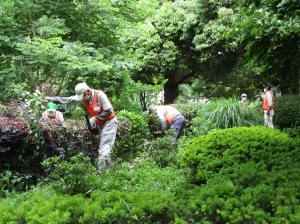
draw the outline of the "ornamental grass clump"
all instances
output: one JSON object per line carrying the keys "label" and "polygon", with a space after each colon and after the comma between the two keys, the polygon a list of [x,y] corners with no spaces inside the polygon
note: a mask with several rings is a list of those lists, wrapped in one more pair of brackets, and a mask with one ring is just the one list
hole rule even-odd
{"label": "ornamental grass clump", "polygon": [[254,126],[258,125],[263,124],[263,119],[262,112],[260,108],[251,104],[246,108],[241,105],[238,100],[234,98],[224,99],[213,101],[210,103],[203,105],[199,111],[198,110],[198,115],[191,120],[191,125],[189,128],[194,137],[195,136],[205,134],[213,130],[218,129],[222,129],[236,127],[245,127]]}

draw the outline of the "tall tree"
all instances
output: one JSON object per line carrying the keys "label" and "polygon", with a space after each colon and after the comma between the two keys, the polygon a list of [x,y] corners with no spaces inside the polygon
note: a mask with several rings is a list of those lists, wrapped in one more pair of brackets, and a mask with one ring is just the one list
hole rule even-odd
{"label": "tall tree", "polygon": [[289,92],[299,94],[300,68],[300,1],[294,0],[263,0],[259,1],[253,0],[240,0],[237,5],[236,12],[237,18],[233,26],[232,36],[237,37],[235,42],[244,46],[246,59],[248,65],[255,73],[254,79],[257,83],[264,84],[269,83],[273,85],[279,85],[283,93]]}
{"label": "tall tree", "polygon": [[[151,83],[154,77],[161,76],[168,81],[164,84],[165,104],[172,103],[178,95],[178,86],[183,83],[191,83],[191,77],[200,76],[205,77],[212,82],[216,82],[218,76],[224,76],[233,66],[237,57],[234,54],[234,52],[226,51],[222,33],[231,20],[230,15],[233,15],[231,7],[233,3],[229,3],[229,1],[218,1],[192,0],[188,1],[182,1],[168,2],[164,3],[155,16],[138,25],[135,32],[128,35],[128,39],[130,47],[135,54],[137,59],[133,72],[133,79]],[[207,34],[210,38],[205,38]],[[222,26],[219,29],[218,25]]]}

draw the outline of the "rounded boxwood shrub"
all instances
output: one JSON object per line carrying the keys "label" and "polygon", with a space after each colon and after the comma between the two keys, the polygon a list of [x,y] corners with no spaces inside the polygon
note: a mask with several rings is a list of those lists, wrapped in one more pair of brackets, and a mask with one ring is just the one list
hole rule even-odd
{"label": "rounded boxwood shrub", "polygon": [[186,147],[184,157],[185,164],[191,167],[195,176],[196,183],[201,186],[190,192],[190,200],[185,207],[189,207],[190,214],[195,214],[194,221],[201,221],[201,223],[299,223],[300,195],[299,189],[300,185],[300,140],[292,137],[278,130],[269,129],[262,126],[248,127],[234,128],[212,132],[205,136],[201,136],[194,139],[189,142]]}
{"label": "rounded boxwood shrub", "polygon": [[190,166],[195,176],[195,180],[201,183],[205,183],[210,178],[224,168],[233,166],[237,164],[242,164],[251,161],[255,163],[264,162],[267,167],[271,169],[275,162],[279,162],[275,157],[288,152],[295,148],[296,143],[288,134],[272,129],[261,126],[256,126],[254,127],[238,127],[215,131],[203,136],[197,137],[187,143],[184,154],[183,160],[186,166]]}

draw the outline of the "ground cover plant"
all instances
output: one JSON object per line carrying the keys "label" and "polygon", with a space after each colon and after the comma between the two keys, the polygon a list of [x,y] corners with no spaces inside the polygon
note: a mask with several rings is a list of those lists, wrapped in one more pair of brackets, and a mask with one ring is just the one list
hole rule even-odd
{"label": "ground cover plant", "polygon": [[[100,175],[95,175],[94,169],[82,155],[60,165],[55,166],[57,171],[47,186],[40,185],[25,193],[11,195],[0,200],[0,223],[121,223],[271,223],[296,223],[300,221],[299,210],[299,190],[300,141],[278,130],[268,129],[262,126],[223,129],[215,131],[188,141],[184,139],[174,152],[179,156],[184,155],[181,160],[173,161],[174,166],[161,162],[161,157],[145,152],[133,160],[116,162],[115,166]],[[164,150],[164,144],[153,145],[158,150]],[[67,192],[67,186],[78,191]],[[69,174],[76,169],[76,178]],[[178,161],[184,162],[181,167]],[[52,165],[59,161],[53,161]]]}

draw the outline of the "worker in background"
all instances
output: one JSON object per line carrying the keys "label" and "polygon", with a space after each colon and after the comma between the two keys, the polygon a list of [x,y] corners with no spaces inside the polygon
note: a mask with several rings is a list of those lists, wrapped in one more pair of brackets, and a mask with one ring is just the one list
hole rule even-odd
{"label": "worker in background", "polygon": [[270,128],[274,128],[273,121],[274,112],[275,104],[275,97],[270,85],[268,84],[269,85],[265,85],[263,91],[264,91],[264,95],[262,95],[258,94],[257,96],[263,103],[262,102],[262,107],[264,115],[264,124],[265,126]]}
{"label": "worker in background", "polygon": [[156,114],[159,118],[161,122],[161,124],[162,130],[166,130],[168,128],[170,129],[169,134],[173,139],[173,140],[177,140],[180,136],[185,125],[186,120],[184,116],[175,108],[173,106],[167,105],[159,105],[161,106],[150,105],[149,109],[152,114]]}
{"label": "worker in background", "polygon": [[263,98],[263,102],[264,118],[264,125],[267,127],[274,128],[273,122],[274,110],[275,107],[274,102],[275,101],[274,94],[271,90],[271,87],[267,85],[267,86],[264,87],[264,92],[265,94]]}
{"label": "worker in background", "polygon": [[249,106],[249,102],[247,98],[247,96],[244,92],[241,96],[241,100],[239,101],[243,108],[247,108]]}
{"label": "worker in background", "polygon": [[41,119],[48,121],[59,121],[64,122],[64,117],[62,113],[63,112],[58,111],[57,109],[57,105],[55,103],[51,102],[49,102],[47,106],[49,107],[42,113]]}

